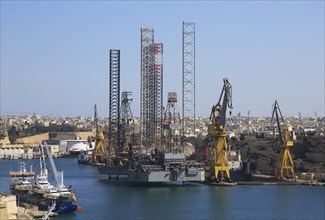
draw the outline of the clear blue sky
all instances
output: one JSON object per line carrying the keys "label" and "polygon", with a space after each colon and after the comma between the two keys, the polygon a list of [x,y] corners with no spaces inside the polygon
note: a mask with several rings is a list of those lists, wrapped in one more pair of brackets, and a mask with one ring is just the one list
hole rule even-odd
{"label": "clear blue sky", "polygon": [[121,91],[132,91],[134,100],[132,104],[132,109],[135,116],[139,116],[140,90],[140,25],[153,26],[155,33],[155,41],[164,43],[164,107],[168,91],[177,91],[179,100],[179,108],[181,112],[182,58],[182,21],[194,21],[196,25],[196,115],[208,117],[212,106],[218,101],[223,83],[222,78],[227,76],[232,83],[234,114],[241,112],[244,117],[249,109],[252,116],[270,116],[272,103],[277,99],[285,116],[297,116],[299,111],[304,116],[313,116],[316,110],[319,116],[324,116],[324,1],[236,1],[180,2],[116,1],[79,1],[60,2],[50,1],[1,1],[1,115],[18,115],[36,113],[43,115],[82,116],[93,116],[93,106],[97,103],[100,117],[108,117],[108,53],[110,49],[121,49]]}

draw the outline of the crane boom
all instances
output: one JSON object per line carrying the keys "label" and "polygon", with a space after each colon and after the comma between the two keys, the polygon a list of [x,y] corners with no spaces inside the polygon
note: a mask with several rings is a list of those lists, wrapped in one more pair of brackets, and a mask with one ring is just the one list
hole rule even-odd
{"label": "crane boom", "polygon": [[94,109],[94,123],[96,127],[96,135],[98,135],[99,129],[98,119],[97,104],[95,104]]}
{"label": "crane boom", "polygon": [[272,115],[271,122],[273,122],[274,114],[276,115],[276,118],[278,130],[279,134],[280,142],[282,145],[284,142],[283,134],[282,133],[281,126],[278,113],[279,111],[279,115],[280,113],[282,123],[285,124],[280,108],[278,103],[277,101],[277,99],[273,105],[273,111]]}
{"label": "crane boom", "polygon": [[105,159],[106,154],[106,150],[104,146],[103,139],[104,141],[104,135],[102,131],[101,127],[99,124],[97,108],[97,106],[95,103],[94,112],[94,121],[96,128],[96,140],[94,149],[92,155],[92,164],[96,164],[103,163]]}
{"label": "crane boom", "polygon": [[228,79],[226,78],[224,78],[224,85],[220,96],[219,101],[217,105],[220,105],[220,101],[221,101],[223,95],[224,95],[223,100],[222,108],[220,114],[219,125],[225,127],[226,117],[227,105],[229,108],[233,108],[232,103],[232,87]]}
{"label": "crane boom", "polygon": [[[289,147],[293,147],[292,135],[292,131],[289,130],[288,126],[285,122],[282,115],[277,99],[273,105],[273,111],[271,121],[272,123],[275,114],[279,134],[280,146],[281,149],[280,152],[276,167],[276,175],[279,177],[283,177],[284,171],[286,171],[287,178],[288,177],[293,177],[294,175],[294,164],[291,156],[290,153]],[[283,124],[283,129],[281,128],[280,117]]]}
{"label": "crane boom", "polygon": [[218,103],[215,105],[213,105],[210,117],[211,122],[208,126],[208,132],[212,138],[212,147],[210,151],[210,179],[222,180],[225,178],[230,181],[230,175],[228,163],[228,149],[226,139],[226,131],[225,127],[226,121],[226,115],[227,107],[233,108],[232,103],[232,88],[231,84],[227,78],[223,78],[224,83]]}
{"label": "crane boom", "polygon": [[[217,127],[218,128],[224,128],[226,123],[226,116],[227,106],[232,109],[233,108],[232,103],[232,88],[231,84],[227,78],[226,77],[223,79],[224,83],[223,88],[222,88],[219,100],[217,104],[212,107],[210,118]],[[221,102],[222,101],[222,105],[220,104]],[[223,102],[222,99],[222,97],[223,98]]]}

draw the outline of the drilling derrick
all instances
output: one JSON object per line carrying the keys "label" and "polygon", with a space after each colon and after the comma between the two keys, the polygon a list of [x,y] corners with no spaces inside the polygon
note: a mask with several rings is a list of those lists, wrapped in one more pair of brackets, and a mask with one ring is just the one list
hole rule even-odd
{"label": "drilling derrick", "polygon": [[155,89],[154,87],[155,94],[154,92],[155,98],[154,96],[155,110],[155,145],[157,149],[162,149],[162,129],[163,107],[163,44],[161,43],[156,43],[153,45],[154,63],[153,72]]}
{"label": "drilling derrick", "polygon": [[182,152],[183,150],[180,146],[181,124],[180,113],[178,112],[177,97],[177,93],[175,92],[169,92],[168,94],[167,105],[166,109],[165,109],[163,122],[164,124],[165,150],[166,151],[174,153]]}
{"label": "drilling derrick", "polygon": [[[280,152],[278,160],[276,166],[276,176],[279,177],[283,178],[284,176],[284,172],[285,170],[286,177],[294,177],[294,165],[290,152],[289,147],[293,147],[293,134],[289,127],[285,122],[282,115],[277,99],[273,105],[273,111],[271,121],[272,123],[275,114],[277,126],[279,134],[280,146]],[[283,129],[281,129],[281,124],[279,116],[280,115],[283,126]]]}
{"label": "drilling derrick", "polygon": [[120,147],[120,130],[119,126],[120,118],[120,102],[119,104],[120,96],[120,50],[110,50],[110,80],[109,103],[109,148],[108,153],[109,151],[109,157],[113,154],[122,150]]}
{"label": "drilling derrick", "polygon": [[161,43],[157,44],[154,43],[154,33],[153,28],[143,26],[141,29],[141,99],[140,114],[141,118],[140,127],[140,145],[146,149],[146,152],[150,151],[155,148],[161,148],[161,137],[162,129],[161,131],[162,119],[162,106],[163,84],[163,67],[162,60],[163,50],[163,46]]}
{"label": "drilling derrick", "polygon": [[130,146],[132,146],[131,140],[131,136],[134,130],[134,122],[132,113],[130,105],[133,99],[129,97],[133,96],[132,95],[132,92],[128,92],[124,91],[126,92],[122,92],[121,110],[121,132],[120,130],[121,136],[121,144],[123,147],[123,151],[126,152],[128,151]]}
{"label": "drilling derrick", "polygon": [[152,71],[153,57],[150,49],[154,42],[154,33],[153,28],[148,27],[144,26],[145,27],[141,27],[141,92],[140,115],[141,118],[140,123],[140,143],[141,147],[144,147],[147,151],[150,146],[152,146],[154,138],[154,118],[152,117],[154,108],[153,101],[153,96],[152,98],[153,93],[152,76]]}
{"label": "drilling derrick", "polygon": [[97,109],[97,105],[95,105],[94,110],[94,121],[96,128],[96,140],[95,147],[92,154],[92,162],[93,164],[102,163],[104,162],[106,154],[106,151],[103,143],[104,137],[101,126],[99,125]]}
{"label": "drilling derrick", "polygon": [[[231,182],[230,177],[228,162],[228,148],[226,138],[226,131],[225,126],[227,105],[229,108],[233,108],[232,103],[232,87],[228,79],[224,77],[224,84],[218,103],[212,107],[210,118],[211,123],[208,126],[208,133],[212,138],[212,147],[210,151],[210,176],[211,180],[221,180],[225,179]],[[220,102],[223,97],[223,103]]]}

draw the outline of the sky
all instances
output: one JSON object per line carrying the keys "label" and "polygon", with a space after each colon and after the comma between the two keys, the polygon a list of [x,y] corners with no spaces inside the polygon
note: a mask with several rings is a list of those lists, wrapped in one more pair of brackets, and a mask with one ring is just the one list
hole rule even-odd
{"label": "sky", "polygon": [[139,116],[140,108],[140,26],[146,25],[154,28],[155,42],[164,44],[163,64],[164,68],[164,106],[166,106],[167,92],[178,92],[178,109],[182,113],[182,21],[195,22],[196,66],[196,116],[208,117],[212,106],[218,102],[223,84],[223,78],[227,77],[232,84],[233,106],[233,115],[247,116],[249,110],[251,116],[271,116],[273,102],[278,100],[283,116],[298,116],[299,111],[303,117],[325,114],[324,31],[324,1],[148,1],[1,1],[1,116],[33,114],[73,117],[78,116],[88,117],[93,115],[94,104],[97,104],[99,117],[108,117],[109,83],[109,49],[120,49],[121,75],[121,91],[133,91],[132,111],[134,116]]}

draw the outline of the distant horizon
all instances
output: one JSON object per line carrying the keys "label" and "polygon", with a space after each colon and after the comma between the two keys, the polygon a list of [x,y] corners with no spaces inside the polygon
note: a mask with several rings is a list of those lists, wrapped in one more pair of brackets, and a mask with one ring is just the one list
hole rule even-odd
{"label": "distant horizon", "polygon": [[325,30],[324,1],[160,1],[156,2],[143,1],[0,1],[0,54],[0,115],[22,115],[33,112],[45,115],[60,115],[66,117],[89,116],[93,115],[94,104],[97,103],[99,117],[108,117],[109,71],[109,49],[120,49],[121,60],[120,91],[133,91],[131,107],[134,116],[140,115],[140,27],[145,24],[154,28],[155,42],[163,42],[163,92],[163,106],[166,106],[167,93],[171,91],[176,92],[178,97],[178,109],[182,117],[182,21],[195,22],[195,44],[196,116],[209,117],[212,106],[218,102],[223,83],[223,78],[227,77],[232,85],[233,93],[233,114],[247,115],[249,110],[251,116],[266,117],[272,114],[272,104],[278,99],[283,115],[297,116],[299,111],[303,115],[313,117],[315,111],[322,118],[325,114]]}

